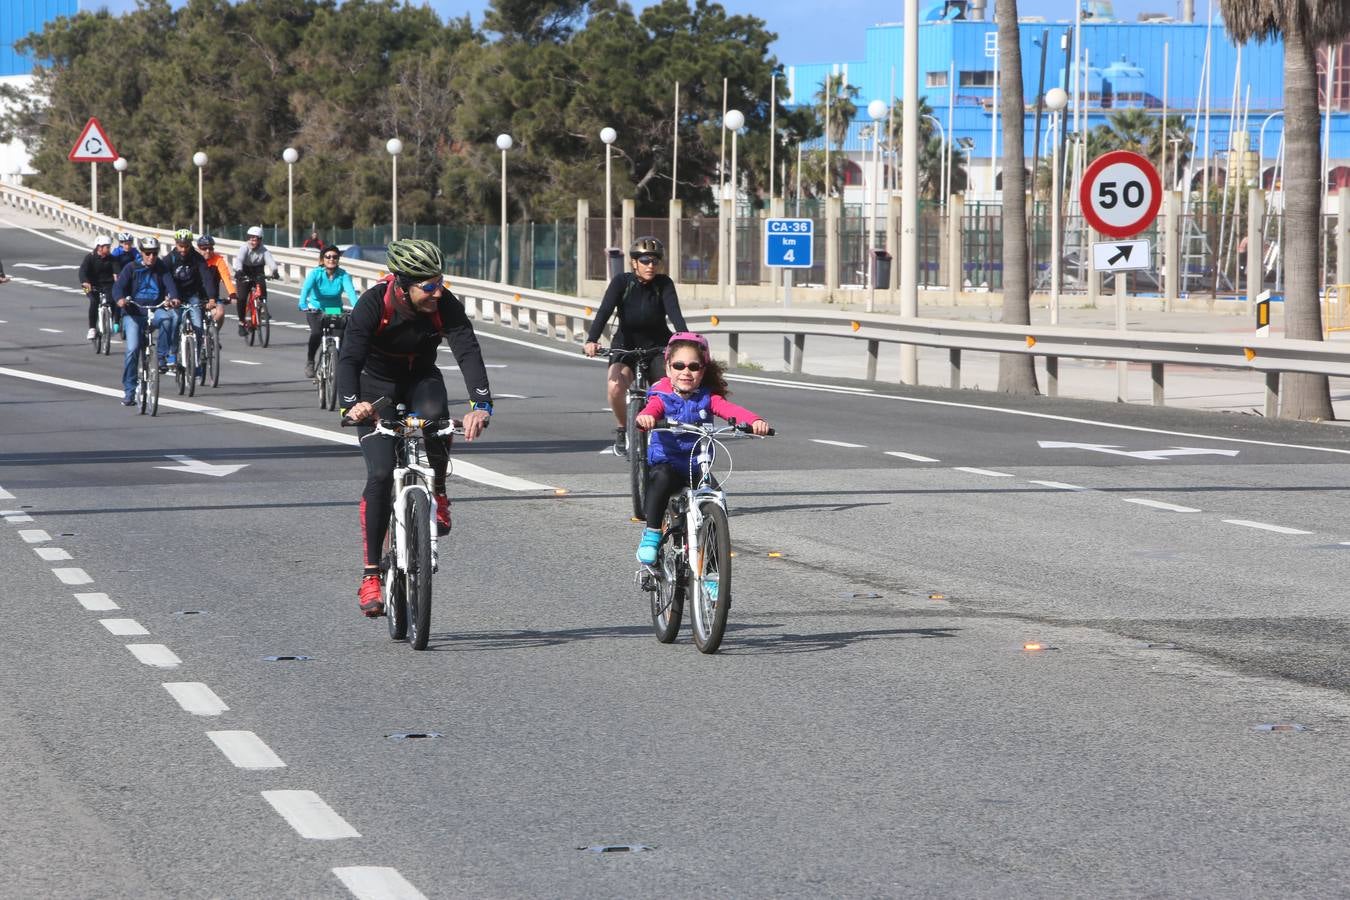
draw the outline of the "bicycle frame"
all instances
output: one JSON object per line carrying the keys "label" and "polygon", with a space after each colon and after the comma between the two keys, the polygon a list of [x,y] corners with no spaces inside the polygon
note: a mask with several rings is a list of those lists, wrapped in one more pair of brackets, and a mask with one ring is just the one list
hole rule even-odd
{"label": "bicycle frame", "polygon": [[[389,424],[381,419],[376,421],[373,433],[396,439],[393,493],[393,543],[396,565],[405,571],[409,565],[409,544],[405,516],[413,491],[420,491],[426,496],[429,508],[434,516],[434,496],[430,487],[435,474],[428,464],[424,463],[424,441],[421,431],[428,421],[412,416],[402,416]],[[432,573],[438,571],[438,550],[436,528],[431,528]],[[448,436],[462,432],[454,419],[447,426],[434,432],[435,436]]]}

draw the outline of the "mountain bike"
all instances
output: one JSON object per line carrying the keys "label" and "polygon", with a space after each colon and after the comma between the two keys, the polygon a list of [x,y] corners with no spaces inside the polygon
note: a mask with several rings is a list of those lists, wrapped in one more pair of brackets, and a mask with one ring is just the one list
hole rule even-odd
{"label": "mountain bike", "polygon": [[172,369],[180,396],[186,392],[188,396],[195,396],[197,382],[198,350],[198,343],[196,331],[191,321],[189,304],[185,303],[180,307],[181,312],[175,332],[174,341],[177,348],[177,362]]}
{"label": "mountain bike", "polygon": [[754,436],[749,425],[696,425],[664,421],[652,429],[693,434],[699,438],[691,458],[691,485],[674,494],[667,508],[657,560],[653,566],[643,565],[634,577],[641,590],[650,594],[651,617],[656,638],[663,643],[672,643],[678,634],[686,598],[691,608],[691,629],[695,645],[704,654],[716,653],[722,641],[731,604],[731,551],[725,492],[712,470],[718,448],[731,460],[724,442],[733,437]]}
{"label": "mountain bike", "polygon": [[[253,346],[260,337],[262,347],[267,348],[270,342],[270,324],[271,320],[266,298],[262,295],[262,282],[268,279],[263,275],[254,280],[251,289],[243,300],[243,311],[241,321],[245,329],[245,335],[249,346]],[[242,277],[242,273],[236,272],[236,281]]]}
{"label": "mountain bike", "polygon": [[[146,313],[146,324],[142,337],[142,343],[138,355],[138,368],[135,398],[139,413],[144,414],[148,411],[151,416],[157,416],[160,387],[160,371],[156,343],[156,327],[153,323],[153,312],[168,305],[161,303],[153,306],[143,307]],[[129,300],[128,305],[140,306]],[[123,316],[131,313],[127,310]]]}
{"label": "mountain bike", "polygon": [[202,371],[200,380],[203,385],[210,384],[213,388],[218,387],[220,371],[220,352],[219,329],[214,317],[209,310],[203,312],[203,335],[201,345],[201,357],[199,361]]}
{"label": "mountain bike", "polygon": [[320,409],[336,410],[337,395],[336,386],[336,367],[341,335],[345,326],[345,314],[325,314],[321,321],[321,339],[315,362],[315,380]]}
{"label": "mountain bike", "polygon": [[[407,640],[413,650],[425,650],[430,634],[433,576],[439,568],[438,549],[434,520],[435,508],[432,480],[434,473],[426,461],[423,429],[428,429],[433,436],[463,435],[461,421],[448,418],[429,420],[408,412],[403,404],[398,404],[392,419],[376,418],[373,431],[366,439],[379,435],[395,439],[395,459],[390,520],[380,562],[383,578],[384,603],[390,637],[396,641]],[[376,413],[390,404],[386,397],[375,401]],[[359,424],[344,418],[342,425],[347,426]]]}
{"label": "mountain bike", "polygon": [[645,517],[645,495],[648,465],[647,458],[648,434],[636,427],[636,416],[647,403],[647,393],[652,384],[647,374],[650,361],[664,353],[665,347],[646,348],[631,350],[608,349],[601,347],[597,354],[608,354],[610,364],[620,364],[633,368],[635,376],[627,391],[626,402],[627,412],[625,438],[630,474],[630,490],[635,518]]}
{"label": "mountain bike", "polygon": [[99,307],[97,315],[96,333],[92,342],[96,355],[109,355],[113,337],[113,314],[108,293],[95,288],[89,293],[98,295],[99,301]]}

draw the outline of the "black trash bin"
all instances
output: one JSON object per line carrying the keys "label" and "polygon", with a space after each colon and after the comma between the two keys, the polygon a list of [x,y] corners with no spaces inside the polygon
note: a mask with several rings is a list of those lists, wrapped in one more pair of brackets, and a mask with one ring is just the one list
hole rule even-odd
{"label": "black trash bin", "polygon": [[872,285],[877,289],[885,290],[890,288],[892,256],[886,249],[875,248],[871,251],[872,261]]}
{"label": "black trash bin", "polygon": [[625,271],[624,258],[623,251],[619,248],[611,247],[606,249],[608,277],[612,280],[616,276]]}

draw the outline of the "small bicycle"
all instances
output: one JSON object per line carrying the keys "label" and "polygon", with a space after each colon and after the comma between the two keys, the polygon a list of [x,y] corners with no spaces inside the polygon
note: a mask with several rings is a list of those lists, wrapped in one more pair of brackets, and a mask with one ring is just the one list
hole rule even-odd
{"label": "small bicycle", "polygon": [[638,518],[645,516],[645,496],[648,466],[647,455],[648,435],[636,426],[636,416],[646,404],[648,391],[652,383],[646,374],[650,361],[664,354],[665,347],[646,348],[631,350],[610,349],[601,347],[596,355],[608,355],[610,364],[621,364],[634,369],[635,376],[627,391],[627,412],[625,436],[630,473],[630,490],[633,507],[633,515]]}
{"label": "small bicycle", "polygon": [[316,355],[314,376],[320,409],[336,410],[337,395],[336,386],[336,366],[342,333],[345,326],[346,316],[341,313],[326,313],[321,320],[321,341]]}
{"label": "small bicycle", "polygon": [[[254,281],[250,290],[244,299],[240,301],[243,305],[241,320],[249,347],[254,345],[260,337],[262,347],[267,348],[270,342],[270,324],[271,320],[266,298],[262,292],[262,281],[267,280],[265,275],[258,275]],[[236,281],[243,278],[243,272],[235,272]]]}
{"label": "small bicycle", "polygon": [[691,461],[691,486],[679,491],[669,502],[655,566],[643,566],[634,577],[641,590],[650,594],[651,619],[658,642],[672,643],[678,634],[686,596],[690,600],[692,636],[697,649],[706,654],[715,653],[721,645],[731,604],[731,551],[725,492],[713,472],[715,449],[719,448],[731,459],[724,442],[732,437],[754,436],[749,425],[699,425],[662,421],[653,429],[698,435]]}
{"label": "small bicycle", "polygon": [[[395,438],[395,462],[390,521],[386,534],[380,564],[383,574],[384,601],[390,637],[396,641],[407,640],[413,650],[425,650],[430,636],[433,575],[439,570],[438,547],[434,523],[435,507],[432,489],[433,472],[426,462],[423,428],[436,436],[463,435],[462,422],[449,418],[429,420],[408,412],[403,404],[397,404],[393,419],[376,418],[371,436],[380,435]],[[376,414],[389,405],[387,397],[374,402]],[[358,423],[343,419],[343,426],[352,426]]]}
{"label": "small bicycle", "polygon": [[99,302],[95,337],[92,342],[96,355],[106,355],[110,353],[113,337],[113,312],[108,293],[94,288],[89,294],[98,296]]}

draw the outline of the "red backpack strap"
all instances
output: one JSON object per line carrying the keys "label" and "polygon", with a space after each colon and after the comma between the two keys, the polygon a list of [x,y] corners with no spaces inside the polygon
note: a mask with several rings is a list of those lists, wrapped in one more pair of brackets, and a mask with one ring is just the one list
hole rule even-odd
{"label": "red backpack strap", "polygon": [[395,313],[394,306],[395,277],[391,274],[381,279],[385,284],[385,291],[383,296],[381,317],[375,334],[382,332],[392,319]]}

